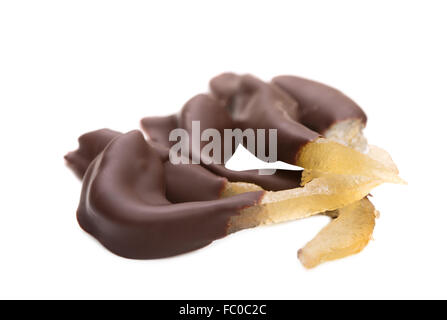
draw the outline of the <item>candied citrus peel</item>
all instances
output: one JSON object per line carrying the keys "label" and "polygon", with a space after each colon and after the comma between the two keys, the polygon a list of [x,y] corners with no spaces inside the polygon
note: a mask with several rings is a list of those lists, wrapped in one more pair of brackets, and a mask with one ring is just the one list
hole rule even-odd
{"label": "candied citrus peel", "polygon": [[[364,198],[375,187],[382,182],[364,177],[356,177],[341,175],[331,175],[314,179],[303,187],[275,192],[266,192],[258,205],[242,210],[240,215],[232,217],[229,228],[229,232],[234,232],[239,230],[262,225],[278,223],[307,217],[327,211],[334,210]],[[233,195],[241,191],[245,192],[260,190],[256,185],[239,183],[228,183],[227,190],[223,195],[226,196]]]}
{"label": "candied citrus peel", "polygon": [[406,182],[398,176],[399,172],[390,155],[384,150],[378,147],[372,145],[368,145],[363,133],[364,124],[357,120],[347,120],[334,124],[325,134],[325,138],[321,138],[304,146],[298,156],[297,164],[305,168],[302,177],[301,184],[303,185],[315,178],[327,174],[340,174],[362,176],[386,182],[405,184]]}
{"label": "candied citrus peel", "polygon": [[[399,172],[395,164],[388,153],[384,150],[378,147],[371,145],[368,146],[368,152],[364,155],[375,161],[380,163],[389,173],[393,174],[395,178],[395,183],[401,183],[405,184],[406,182],[399,177],[398,176]],[[337,174],[330,174],[326,173],[316,170],[304,170],[302,176],[301,181],[301,185],[304,185],[309,182],[313,179],[323,176],[329,176]],[[372,180],[382,181],[380,183],[387,182],[391,182],[388,180],[386,180],[376,177],[375,178],[371,177],[363,176]]]}
{"label": "candied citrus peel", "polygon": [[234,196],[242,193],[256,191],[261,191],[264,189],[263,188],[257,185],[252,183],[240,182],[228,182],[226,183],[225,183],[223,191],[221,193],[220,197],[223,198]]}
{"label": "candied citrus peel", "polygon": [[[271,224],[300,219],[338,209],[351,204],[362,199],[369,194],[372,189],[384,182],[384,180],[370,175],[357,175],[337,174],[311,170],[304,170],[301,183],[304,187],[273,192],[266,192],[261,201],[258,205],[242,210],[241,214],[232,218],[228,230],[232,232],[261,225]],[[364,156],[372,162],[378,164],[393,176],[398,178],[398,171],[391,158],[386,152],[376,147],[370,147],[367,156],[349,147],[334,142],[337,146],[355,152],[360,157]],[[340,128],[352,134],[338,134],[339,140],[347,139],[346,144],[353,146],[358,149],[366,147],[366,139],[360,136],[356,138],[354,134],[361,135],[362,131],[356,128],[360,125],[355,122],[342,123]],[[240,182],[228,182],[225,187],[221,197],[231,196],[244,192],[263,190],[258,185]]]}
{"label": "candied citrus peel", "polygon": [[[378,213],[372,204],[366,197],[373,188],[385,182],[405,183],[398,175],[398,169],[387,152],[377,147],[368,145],[362,134],[361,125],[355,121],[338,124],[328,133],[329,139],[322,138],[315,142],[307,145],[300,154],[298,164],[305,168],[301,181],[302,187],[293,189],[265,193],[259,204],[243,210],[240,215],[232,217],[229,226],[229,233],[248,228],[299,219],[318,214],[323,214],[333,218],[332,222],[318,233],[298,254],[299,259],[306,268],[312,268],[326,261],[342,258],[359,252],[368,244],[375,226],[375,219]],[[225,187],[221,197],[230,196],[245,192],[263,190],[258,185],[247,183],[229,183]]]}
{"label": "candied citrus peel", "polygon": [[[340,258],[360,252],[367,244],[373,231],[375,224],[375,219],[378,213],[368,199],[364,198],[343,208],[334,211],[330,211],[328,215],[336,218],[297,254],[299,259],[306,268],[312,268],[323,262]],[[399,171],[388,153],[384,150],[378,147],[368,144],[362,133],[363,125],[355,121],[344,121],[333,126],[326,134],[327,138],[337,142],[364,154],[370,159],[381,164],[382,171],[387,172],[386,177],[394,177],[390,180],[379,177],[362,178],[376,181],[378,185],[384,182],[390,182],[405,183],[402,179],[398,177]],[[329,174],[314,170],[305,170],[302,175],[301,185],[305,185],[322,177],[330,178],[339,175]],[[359,179],[359,176],[353,175],[351,176],[347,175],[346,179]]]}
{"label": "candied citrus peel", "polygon": [[308,143],[299,152],[297,160],[297,165],[309,170],[332,174],[363,176],[387,182],[396,183],[404,183],[402,179],[382,162],[345,145],[324,138],[320,138],[316,140]]}
{"label": "candied citrus peel", "polygon": [[303,248],[298,251],[298,257],[302,264],[307,268],[313,268],[324,262],[341,258],[360,252],[366,246],[370,240],[374,229],[377,212],[371,202],[366,198],[363,199],[338,210],[338,217],[333,220],[317,234],[315,238],[306,244]]}

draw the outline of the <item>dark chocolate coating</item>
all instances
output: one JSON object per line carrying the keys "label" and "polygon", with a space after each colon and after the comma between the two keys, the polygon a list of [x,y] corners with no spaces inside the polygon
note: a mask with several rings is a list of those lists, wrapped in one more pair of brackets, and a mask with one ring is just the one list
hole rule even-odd
{"label": "dark chocolate coating", "polygon": [[122,133],[108,129],[102,129],[96,131],[90,132],[82,135],[78,138],[79,148],[75,151],[69,153],[64,157],[67,163],[77,176],[82,179],[87,169],[90,164],[98,154],[102,152],[109,142]]}
{"label": "dark chocolate coating", "polygon": [[[148,141],[148,144],[152,146],[159,156],[161,161],[163,162],[166,187],[166,196],[169,201],[174,203],[215,200],[219,198],[224,186],[228,182],[225,178],[218,176],[198,165],[186,164],[173,165],[169,162],[168,153],[168,149],[152,141]],[[82,177],[90,164],[105,148],[110,141],[117,137],[122,135],[122,133],[106,129],[101,129],[82,135],[79,139],[79,148],[75,151],[71,152],[65,157],[69,166],[73,169],[78,176]]]}
{"label": "dark chocolate coating", "polygon": [[141,123],[144,128],[146,126],[145,122],[151,122],[147,124],[154,128],[154,130],[150,132],[145,131],[149,137],[151,141],[154,141],[167,148],[173,145],[173,142],[169,142],[169,134],[171,130],[178,127],[178,117],[175,113],[175,115],[158,117],[152,117],[149,119],[145,119],[141,120]]}
{"label": "dark chocolate coating", "polygon": [[[223,138],[223,129],[233,129],[234,125],[232,120],[228,112],[216,99],[209,95],[203,94],[199,94],[188,101],[178,115],[173,115],[165,117],[148,117],[141,120],[142,129],[156,142],[161,144],[169,148],[176,142],[169,141],[168,137],[171,130],[178,128],[185,129],[191,136],[191,130],[192,121],[200,121],[201,131],[210,128],[217,129]],[[301,171],[285,170],[277,170],[273,175],[259,175],[257,170],[236,171],[228,169],[222,164],[213,163],[209,164],[204,163],[203,155],[195,155],[197,158],[201,157],[201,165],[205,167],[219,176],[227,178],[230,182],[247,182],[256,184],[269,191],[275,191],[299,187],[299,183],[301,179]],[[229,159],[221,159],[223,164]],[[192,149],[190,146],[190,152],[192,153]],[[221,142],[222,147],[224,142]],[[233,145],[234,149],[237,147]],[[223,149],[221,153],[223,156]]]}
{"label": "dark chocolate coating", "polygon": [[210,83],[209,83],[211,91],[214,95],[216,97],[222,101],[226,104],[227,100],[235,95],[239,91],[241,84],[241,77],[234,73],[224,73],[210,80]]}
{"label": "dark chocolate coating", "polygon": [[[299,151],[305,144],[318,138],[320,134],[311,130],[299,122],[299,110],[298,103],[284,92],[275,86],[264,82],[250,75],[239,76],[232,74],[223,74],[212,79],[210,83],[210,87],[214,95],[221,101],[226,101],[226,107],[230,112],[234,121],[235,126],[244,130],[249,128],[258,129],[277,129],[277,139],[278,143],[277,150],[278,159],[291,164],[295,165]],[[238,83],[238,90],[233,90]]]}
{"label": "dark chocolate coating", "polygon": [[359,119],[365,124],[367,120],[366,115],[360,107],[351,99],[338,90],[318,82],[294,76],[277,76],[271,82],[286,92],[298,102],[299,106],[299,117],[298,121],[307,127],[321,134],[322,134],[334,124],[340,121],[351,119]]}
{"label": "dark chocolate coating", "polygon": [[[221,138],[224,137],[224,129],[233,129],[233,122],[229,113],[224,110],[216,99],[207,94],[199,94],[190,99],[179,112],[177,119],[178,127],[186,130],[192,138],[192,121],[200,121],[201,134],[205,129],[215,129],[219,131]],[[225,163],[228,159],[224,159],[224,144],[222,139],[220,142],[222,147],[221,150],[221,157],[219,158],[215,157],[214,160],[221,163]],[[190,152],[193,153],[201,150],[193,150],[191,138],[190,143]],[[209,143],[205,141],[201,142],[200,149]],[[233,144],[232,153],[236,150],[237,145]],[[203,158],[203,155],[197,154],[193,154],[198,158]]]}
{"label": "dark chocolate coating", "polygon": [[[336,122],[349,119],[360,119],[366,124],[366,116],[357,104],[337,90],[316,82],[296,77],[284,76],[275,78],[269,84],[249,75],[240,76],[232,73],[226,73],[212,79],[210,85],[213,95],[201,94],[188,101],[179,114],[166,117],[151,117],[142,120],[142,126],[152,139],[147,142],[138,130],[124,134],[106,129],[96,131],[85,134],[79,138],[79,149],[64,156],[68,164],[84,181],[77,216],[80,226],[96,238],[111,251],[123,257],[139,259],[162,258],[198,249],[227,234],[231,217],[240,214],[241,210],[259,203],[264,191],[250,192],[227,198],[219,199],[226,182],[252,182],[268,190],[280,190],[298,187],[302,171],[279,170],[273,175],[259,175],[257,170],[241,171],[228,170],[223,164],[185,164],[173,165],[169,160],[169,149],[175,142],[169,142],[169,133],[176,128],[183,128],[191,134],[192,121],[199,120],[202,131],[208,128],[217,129],[223,138],[223,129],[278,129],[278,159],[295,165],[299,151],[305,144],[316,139]],[[184,156],[203,160],[203,155],[194,153],[190,146],[191,153]],[[202,147],[209,142],[200,142]],[[220,159],[224,163],[229,159]]]}
{"label": "dark chocolate coating", "polygon": [[114,138],[89,166],[84,177],[80,203],[77,214],[78,221],[82,228],[100,241],[103,245],[116,254],[127,258],[142,259],[162,258],[198,249],[227,234],[230,218],[239,214],[241,209],[255,205],[259,202],[264,192],[251,192],[228,198],[217,200],[173,204],[166,199],[165,188],[164,166],[156,150],[147,143],[140,131],[133,131]]}

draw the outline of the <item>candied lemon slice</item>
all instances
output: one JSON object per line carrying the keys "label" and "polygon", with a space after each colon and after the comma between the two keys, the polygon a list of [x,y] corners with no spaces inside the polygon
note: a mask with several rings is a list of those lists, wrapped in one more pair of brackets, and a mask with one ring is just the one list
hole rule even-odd
{"label": "candied lemon slice", "polygon": [[317,236],[298,251],[298,256],[302,264],[307,268],[312,268],[324,262],[341,258],[360,252],[368,243],[371,239],[375,224],[375,220],[377,212],[371,202],[366,198],[338,210],[338,217],[332,221],[316,235]]}
{"label": "candied lemon slice", "polygon": [[[406,183],[398,175],[399,173],[397,168],[390,156],[386,151],[378,147],[372,145],[368,145],[363,133],[364,124],[357,119],[338,122],[326,131],[325,136],[326,139],[320,139],[304,147],[300,154],[302,166],[309,170],[305,170],[302,175],[301,185],[305,184],[314,178],[318,177],[326,173],[336,174],[363,175],[382,180],[383,182]],[[315,158],[312,160],[312,153]],[[332,165],[330,162],[332,158]]]}
{"label": "candied lemon slice", "polygon": [[[366,198],[335,211],[330,211],[328,215],[336,219],[324,229],[303,249],[299,251],[299,257],[305,267],[312,268],[324,261],[332,260],[345,257],[347,255],[359,252],[365,247],[373,231],[375,223],[374,220],[377,213],[371,203]],[[363,126],[357,122],[353,121],[346,121],[334,125],[326,134],[327,138],[363,153],[371,159],[381,164],[386,171],[397,176],[399,173],[397,167],[394,163],[389,154],[384,150],[375,146],[369,145],[363,135],[362,130]],[[320,178],[323,176],[329,177],[334,175],[312,170],[305,170],[302,175],[301,184],[305,185],[314,179]],[[344,240],[340,241],[340,236],[345,237]],[[356,211],[360,216],[354,215]],[[377,178],[378,182],[383,179]],[[404,182],[399,178],[399,182]]]}
{"label": "candied lemon slice", "polygon": [[243,229],[269,224],[277,223],[304,218],[323,212],[337,209],[362,199],[375,187],[379,185],[381,181],[367,177],[338,175],[327,175],[314,179],[303,187],[299,188],[273,192],[266,192],[258,205],[242,210],[241,214],[230,219],[229,232],[234,232]]}
{"label": "candied lemon slice", "polygon": [[[384,150],[378,147],[373,145],[368,145],[368,151],[366,154],[369,158],[375,161],[380,163],[389,173],[393,174],[399,179],[394,182],[405,183],[405,181],[398,177],[399,172],[397,167],[393,161],[390,155]],[[314,179],[328,174],[326,174],[320,171],[314,170],[304,170],[302,174],[301,181],[301,185],[304,185]],[[382,182],[387,182],[387,181],[377,178],[378,180],[382,180]]]}
{"label": "candied lemon slice", "polygon": [[297,165],[314,171],[333,174],[337,174],[369,177],[380,180],[383,182],[403,183],[403,180],[392,170],[380,161],[349,147],[325,138],[320,138],[305,145],[300,151],[297,160]]}
{"label": "candied lemon slice", "polygon": [[227,182],[225,185],[220,197],[223,198],[234,196],[242,193],[256,191],[261,191],[264,189],[263,188],[257,185],[252,183],[238,182]]}
{"label": "candied lemon slice", "polygon": [[[389,172],[397,176],[399,173],[398,169],[391,157],[386,151],[376,146],[372,145],[368,145],[368,151],[365,156],[367,156],[375,161],[380,163]],[[322,176],[326,174],[322,172],[314,170],[304,170],[302,175],[301,184],[304,185],[313,179]],[[405,183],[405,181],[398,177],[398,180],[395,182]],[[385,182],[387,181],[382,181]]]}

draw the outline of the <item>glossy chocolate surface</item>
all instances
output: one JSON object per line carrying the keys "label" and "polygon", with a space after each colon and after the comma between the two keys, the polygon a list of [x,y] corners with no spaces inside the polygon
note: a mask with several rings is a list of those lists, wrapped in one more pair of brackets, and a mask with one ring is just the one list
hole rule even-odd
{"label": "glossy chocolate surface", "polygon": [[[156,143],[160,143],[168,148],[172,146],[175,142],[169,141],[169,132],[174,129],[179,128],[185,129],[191,136],[192,132],[192,121],[200,121],[200,128],[202,133],[204,129],[212,128],[218,130],[223,138],[223,129],[234,129],[234,124],[229,113],[214,97],[204,94],[199,94],[188,101],[178,115],[173,115],[165,117],[149,117],[145,118],[140,122],[143,129]],[[259,175],[258,170],[235,171],[225,168],[224,163],[229,159],[220,158],[222,164],[211,163],[207,164],[203,154],[195,154],[193,149],[190,145],[189,152],[190,150],[189,158],[195,157],[201,159],[201,165],[219,176],[227,178],[230,182],[247,182],[257,184],[266,190],[273,191],[288,189],[299,187],[299,183],[301,178],[301,171],[285,170],[277,170],[273,175]],[[205,144],[209,142],[202,142],[201,147]],[[233,150],[237,147],[233,144]],[[220,155],[224,155],[223,150]],[[223,140],[221,144],[223,147]]]}
{"label": "glossy chocolate surface", "polygon": [[[232,116],[235,126],[244,130],[249,128],[258,129],[277,129],[277,139],[278,143],[277,150],[278,159],[291,164],[296,164],[297,155],[301,147],[307,143],[318,138],[320,134],[311,130],[299,122],[299,108],[298,103],[287,94],[275,86],[264,82],[250,75],[239,76],[230,74],[223,74],[212,79],[210,83],[210,88],[219,101],[226,103],[225,106]],[[268,138],[265,143],[268,145]]]}
{"label": "glossy chocolate surface", "polygon": [[209,142],[201,142],[198,151],[190,144],[189,153],[184,155],[188,159],[200,159],[201,164],[172,164],[169,160],[169,149],[175,142],[169,141],[169,134],[173,129],[180,128],[191,134],[193,121],[200,121],[200,134],[206,129],[215,129],[223,136],[224,129],[278,129],[278,159],[293,164],[301,147],[316,139],[335,123],[349,119],[359,119],[366,124],[366,116],[357,104],[337,90],[316,82],[296,77],[282,76],[274,78],[271,83],[266,83],[252,76],[227,73],[213,78],[210,83],[211,94],[199,94],[188,101],[178,114],[164,117],[148,117],[141,121],[142,128],[150,137],[146,141],[141,132],[133,131],[126,134],[107,129],[98,130],[82,135],[79,139],[79,149],[65,155],[66,162],[83,181],[83,185],[77,215],[80,226],[96,238],[111,251],[123,257],[139,259],[162,258],[198,249],[227,234],[231,217],[240,214],[241,210],[259,203],[264,191],[250,192],[222,199],[221,194],[228,181],[254,183],[267,190],[281,190],[299,187],[301,171],[277,170],[274,175],[259,175],[258,170],[240,171],[228,170],[224,164],[232,154],[220,158],[221,164],[209,163],[210,158],[199,151]]}
{"label": "glossy chocolate surface", "polygon": [[351,119],[359,119],[365,124],[367,120],[366,114],[363,111],[354,101],[338,90],[318,82],[294,76],[278,76],[273,79],[272,83],[280,88],[292,97],[299,104],[299,114],[298,121],[309,128],[322,134],[334,124],[340,121]]}
{"label": "glossy chocolate surface", "polygon": [[[214,200],[218,199],[227,180],[224,178],[216,175],[202,167],[197,165],[185,164],[174,165],[169,162],[168,149],[152,141],[146,141],[157,153],[164,167],[164,176],[166,187],[166,196],[168,200],[174,203],[200,201]],[[71,152],[65,157],[68,164],[78,176],[82,177],[90,164],[105,148],[114,138],[124,135],[122,133],[106,129],[101,129],[82,135],[79,139],[79,148],[75,151]],[[195,188],[190,188],[192,184]]]}
{"label": "glossy chocolate surface", "polygon": [[76,151],[70,152],[64,157],[68,165],[74,172],[79,178],[82,178],[87,170],[87,169],[90,164],[98,154],[102,152],[109,142],[122,133],[108,129],[102,129],[95,131],[91,132],[81,135],[78,139],[79,147]]}
{"label": "glossy chocolate surface", "polygon": [[[219,200],[189,202],[173,204],[166,197],[166,189],[165,168],[157,151],[147,143],[139,130],[115,137],[92,162],[84,175],[82,193],[77,215],[80,226],[96,238],[107,248],[114,253],[127,258],[146,259],[167,257],[197,249],[207,245],[213,241],[226,235],[230,218],[239,213],[241,209],[254,205],[261,199],[263,192],[251,192]],[[190,192],[195,193],[195,185],[189,185]]]}

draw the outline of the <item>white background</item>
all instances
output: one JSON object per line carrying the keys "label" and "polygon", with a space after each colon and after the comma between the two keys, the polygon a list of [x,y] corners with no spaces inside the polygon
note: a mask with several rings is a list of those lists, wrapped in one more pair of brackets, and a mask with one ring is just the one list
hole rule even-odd
{"label": "white background", "polygon": [[[447,9],[444,1],[269,1],[95,1],[0,1],[0,115],[1,127],[0,298],[210,298],[291,298],[447,298],[446,213],[446,158],[445,145],[447,118]],[[122,131],[138,128],[140,118],[150,115],[163,115],[175,112],[192,96],[207,89],[208,79],[223,71],[250,72],[266,80],[278,74],[295,74],[321,81],[341,89],[361,105],[370,117],[366,133],[370,142],[388,150],[401,170],[401,176],[409,182],[408,186],[383,185],[374,190],[372,200],[381,214],[374,235],[375,240],[360,254],[306,271],[297,260],[296,251],[315,235],[329,220],[322,217],[237,233],[196,252],[164,260],[134,261],[113,256],[79,228],[75,216],[81,184],[64,165],[63,154],[77,147],[77,137],[87,131],[107,127]]]}

